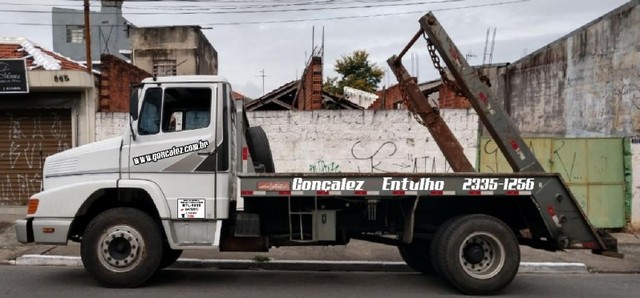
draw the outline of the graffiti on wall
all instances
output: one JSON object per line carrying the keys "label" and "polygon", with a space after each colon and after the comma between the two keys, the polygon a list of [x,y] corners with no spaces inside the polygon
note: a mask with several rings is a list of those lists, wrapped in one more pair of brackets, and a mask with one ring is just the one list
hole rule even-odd
{"label": "graffiti on wall", "polygon": [[70,148],[70,137],[64,129],[62,116],[55,114],[52,122],[49,116],[45,125],[41,115],[34,115],[26,117],[7,113],[3,116],[8,117],[8,126],[5,130],[7,134],[7,146],[0,146],[0,160],[3,168],[0,169],[0,202],[7,203],[21,203],[41,189],[41,173],[45,157],[51,154],[65,150]]}
{"label": "graffiti on wall", "polygon": [[308,171],[312,173],[336,173],[340,172],[340,167],[337,163],[333,162],[330,162],[322,160],[319,160],[309,165]]}
{"label": "graffiti on wall", "polygon": [[403,153],[399,152],[398,145],[392,141],[386,141],[374,146],[365,146],[362,141],[355,141],[351,148],[351,154],[357,165],[358,172],[380,173],[395,172],[425,173],[444,172],[451,172],[451,168],[444,158],[426,155],[421,155],[417,156],[412,153]]}
{"label": "graffiti on wall", "polygon": [[[556,167],[564,177],[569,177],[569,179],[578,178],[574,176],[575,172],[576,161],[578,154],[578,152],[569,148],[564,140],[559,140],[559,146],[553,150],[554,157],[555,162],[556,160],[560,167]],[[568,158],[563,159],[563,156],[569,156],[569,160]],[[563,150],[567,151],[569,152],[563,152]]]}
{"label": "graffiti on wall", "polygon": [[[578,161],[587,158],[584,156],[580,156],[576,146],[569,145],[566,141],[561,139],[555,140],[553,144],[551,142],[546,143],[541,138],[539,142],[535,143],[531,140],[525,141],[532,152],[546,168],[551,168],[553,163],[553,169],[561,174],[565,177],[573,179],[580,179],[581,177],[577,176],[576,166]],[[506,161],[502,153],[493,139],[486,139],[483,143],[481,149],[482,167],[481,171],[494,173],[507,172],[511,172],[512,170]],[[535,150],[546,151],[551,151],[552,156],[548,160],[544,160],[543,153],[537,154]],[[554,146],[551,149],[546,146]]]}
{"label": "graffiti on wall", "polygon": [[375,150],[369,150],[370,148],[365,147],[361,145],[362,141],[356,141],[351,148],[351,152],[352,156],[355,160],[364,161],[368,164],[368,168],[361,169],[358,165],[358,172],[392,172],[386,169],[382,165],[384,160],[395,155],[397,151],[397,146],[392,142],[388,141],[383,143],[376,148],[371,146]]}

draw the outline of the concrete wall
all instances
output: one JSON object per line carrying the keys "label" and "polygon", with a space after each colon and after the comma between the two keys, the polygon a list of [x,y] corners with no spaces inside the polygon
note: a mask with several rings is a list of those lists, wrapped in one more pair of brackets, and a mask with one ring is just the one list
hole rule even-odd
{"label": "concrete wall", "polygon": [[637,1],[632,1],[615,11],[600,18],[542,49],[535,52],[509,66],[508,76],[509,86],[505,93],[514,120],[523,134],[530,136],[559,136],[570,137],[623,136],[636,135],[640,130],[640,49],[640,7]]}
{"label": "concrete wall", "polygon": [[[248,113],[250,125],[261,125],[269,138],[274,157],[276,172],[359,172],[363,173],[396,172],[452,172],[427,129],[416,122],[412,115],[405,110],[321,110],[300,112],[290,111],[262,111]],[[475,162],[477,151],[477,115],[469,110],[442,110],[441,114],[461,143],[469,160]]]}
{"label": "concrete wall", "polygon": [[96,115],[96,133],[95,137],[96,141],[100,141],[106,139],[123,135],[124,130],[128,128],[129,112],[97,112]]}
{"label": "concrete wall", "polygon": [[[452,172],[427,129],[417,123],[408,111],[398,110],[377,111],[369,110],[320,110],[316,111],[259,111],[247,113],[251,126],[259,125],[263,127],[269,139],[277,172],[357,172],[368,173],[391,172],[417,172],[421,173],[438,172]],[[441,114],[463,146],[470,161],[475,162],[477,151],[477,115],[469,110],[455,109],[457,110],[442,110]],[[128,113],[98,112],[96,116],[96,140],[101,140],[121,135],[127,127]]]}
{"label": "concrete wall", "polygon": [[133,64],[138,67],[150,73],[153,73],[153,64],[154,60],[176,60],[177,67],[176,68],[177,75],[217,75],[218,69],[217,53],[213,47],[208,41],[198,26],[171,26],[167,27],[155,27],[131,28],[131,46],[133,53]]}

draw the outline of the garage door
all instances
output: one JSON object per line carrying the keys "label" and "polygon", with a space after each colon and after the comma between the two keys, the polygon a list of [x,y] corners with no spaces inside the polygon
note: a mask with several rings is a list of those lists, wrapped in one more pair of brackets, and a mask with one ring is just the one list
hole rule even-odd
{"label": "garage door", "polygon": [[29,197],[40,190],[43,163],[46,156],[68,149],[72,146],[71,113],[69,109],[25,109],[23,110],[0,110],[0,205],[9,205],[26,204]]}

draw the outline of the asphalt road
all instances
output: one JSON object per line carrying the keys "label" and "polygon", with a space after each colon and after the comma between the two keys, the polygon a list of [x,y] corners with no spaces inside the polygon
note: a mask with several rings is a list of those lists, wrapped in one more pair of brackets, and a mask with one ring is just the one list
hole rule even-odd
{"label": "asphalt road", "polygon": [[[227,271],[196,269],[174,269],[162,271],[145,287],[133,289],[111,289],[103,288],[93,281],[82,268],[13,266],[0,266],[0,297],[98,297],[200,297],[204,296],[229,298],[234,297],[368,297],[424,297],[425,295],[456,296],[461,295],[436,277],[428,277],[412,273],[367,273],[264,271]],[[512,285],[501,293],[507,296],[586,297],[636,297],[640,291],[640,274],[522,274],[517,276]]]}

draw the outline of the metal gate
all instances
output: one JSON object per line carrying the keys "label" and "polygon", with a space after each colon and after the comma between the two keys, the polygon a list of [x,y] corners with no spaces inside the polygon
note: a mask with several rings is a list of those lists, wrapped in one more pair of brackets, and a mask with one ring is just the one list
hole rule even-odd
{"label": "metal gate", "polygon": [[[624,143],[622,138],[525,138],[525,142],[529,145],[535,155],[546,171],[560,173],[592,223],[597,227],[604,228],[622,228],[625,224],[625,189],[624,166]],[[495,142],[490,138],[482,138],[479,149],[479,171],[484,172],[512,172],[511,168],[498,149]]]}
{"label": "metal gate", "polygon": [[42,170],[44,159],[48,156],[72,147],[71,113],[69,109],[17,109],[15,110],[0,110],[0,205],[18,205],[25,204],[30,196],[40,191]]}

